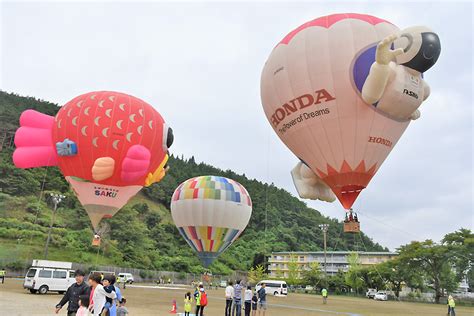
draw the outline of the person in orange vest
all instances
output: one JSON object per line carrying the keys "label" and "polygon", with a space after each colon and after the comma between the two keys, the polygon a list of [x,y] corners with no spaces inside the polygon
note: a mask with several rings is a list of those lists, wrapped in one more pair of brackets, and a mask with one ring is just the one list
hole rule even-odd
{"label": "person in orange vest", "polygon": [[199,289],[198,293],[195,293],[196,305],[196,313],[195,311],[196,316],[201,315],[199,316],[203,316],[203,312],[206,305],[207,306],[208,301],[207,300],[207,294],[204,290],[204,288],[202,284],[200,284],[198,289]]}

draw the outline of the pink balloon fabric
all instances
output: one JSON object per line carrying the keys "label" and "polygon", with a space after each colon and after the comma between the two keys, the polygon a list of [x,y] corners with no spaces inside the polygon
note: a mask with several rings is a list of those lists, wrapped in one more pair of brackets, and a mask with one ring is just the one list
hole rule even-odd
{"label": "pink balloon fabric", "polygon": [[135,145],[130,147],[122,163],[122,168],[121,177],[124,182],[133,182],[135,181],[147,173],[150,165],[151,154],[149,150],[145,147],[141,145]]}
{"label": "pink balloon fabric", "polygon": [[16,149],[13,155],[13,161],[16,167],[21,168],[32,168],[44,166],[55,166],[58,164],[57,155],[52,138],[52,130],[54,122],[54,117],[32,110],[25,110],[20,117],[20,126],[15,135],[15,141]]}

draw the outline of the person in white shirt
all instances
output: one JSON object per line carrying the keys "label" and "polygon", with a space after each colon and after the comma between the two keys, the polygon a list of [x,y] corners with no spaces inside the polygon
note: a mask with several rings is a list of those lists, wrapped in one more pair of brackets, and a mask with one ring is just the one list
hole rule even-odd
{"label": "person in white shirt", "polygon": [[250,284],[245,291],[244,296],[244,302],[245,316],[250,316],[251,309],[252,293],[253,295],[252,290]]}
{"label": "person in white shirt", "polygon": [[230,316],[231,314],[232,302],[234,295],[234,291],[233,282],[230,281],[225,289],[225,295],[226,303],[225,312],[225,316]]}
{"label": "person in white shirt", "polygon": [[91,292],[90,296],[91,298],[90,302],[89,309],[94,316],[100,316],[101,313],[106,302],[106,296],[113,299],[117,298],[115,292],[107,293],[104,289],[101,283],[100,283],[102,278],[101,274],[96,272],[90,275],[88,280],[91,287]]}

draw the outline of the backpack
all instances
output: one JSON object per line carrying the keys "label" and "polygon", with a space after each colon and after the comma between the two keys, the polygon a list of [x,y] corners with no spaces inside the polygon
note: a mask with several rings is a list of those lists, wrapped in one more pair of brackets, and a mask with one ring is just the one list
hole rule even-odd
{"label": "backpack", "polygon": [[207,306],[208,300],[207,301],[207,296],[206,292],[201,292],[200,305],[203,306]]}

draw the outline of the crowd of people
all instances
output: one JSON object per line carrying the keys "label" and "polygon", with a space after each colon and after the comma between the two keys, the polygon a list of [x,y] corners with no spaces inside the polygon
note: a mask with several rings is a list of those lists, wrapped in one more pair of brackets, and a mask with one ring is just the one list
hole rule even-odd
{"label": "crowd of people", "polygon": [[245,316],[255,316],[258,309],[258,315],[265,315],[267,307],[265,283],[261,283],[261,287],[258,291],[254,292],[249,284],[246,288],[239,279],[234,286],[234,282],[229,282],[227,287],[225,289],[225,297],[226,301],[225,308],[225,316],[241,316],[242,306],[242,293],[243,295],[243,299]]}
{"label": "crowd of people", "polygon": [[[242,308],[244,311],[246,316],[256,316],[258,310],[258,315],[264,316],[267,309],[266,291],[265,288],[266,286],[263,282],[259,291],[253,292],[251,286],[245,286],[241,280],[239,280],[234,283],[230,281],[225,289],[225,297],[226,301],[225,306],[225,316],[242,316]],[[192,309],[192,304],[195,303],[195,316],[204,316],[204,310],[208,303],[207,294],[201,281],[196,287],[193,296],[190,291],[185,294],[183,303],[185,316],[189,316]]]}
{"label": "crowd of people", "polygon": [[103,275],[97,272],[89,274],[88,285],[85,281],[85,273],[81,270],[75,270],[75,283],[69,287],[61,300],[56,306],[55,310],[56,314],[67,304],[67,316],[87,316],[91,315],[98,316],[126,316],[128,313],[126,306],[126,300],[122,295],[120,289],[117,285],[115,275]]}

